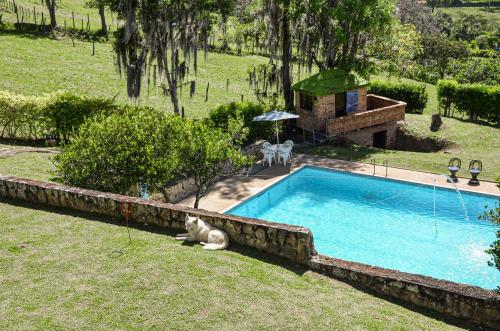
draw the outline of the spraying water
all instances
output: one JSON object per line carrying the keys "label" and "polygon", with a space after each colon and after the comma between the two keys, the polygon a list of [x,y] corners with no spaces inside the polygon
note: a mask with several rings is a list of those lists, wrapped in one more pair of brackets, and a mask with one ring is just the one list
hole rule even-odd
{"label": "spraying water", "polygon": [[466,221],[470,221],[470,220],[465,204],[462,196],[460,191],[455,183],[451,178],[450,176],[443,174],[441,175],[448,179],[446,180],[453,185],[458,196],[464,212],[464,217]]}

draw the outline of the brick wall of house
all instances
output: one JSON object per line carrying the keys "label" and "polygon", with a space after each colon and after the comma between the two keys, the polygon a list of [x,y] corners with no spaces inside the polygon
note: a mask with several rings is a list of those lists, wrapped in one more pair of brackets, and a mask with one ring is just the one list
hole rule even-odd
{"label": "brick wall of house", "polygon": [[[313,117],[312,111],[301,109],[300,106],[300,93],[296,92],[295,95],[295,99],[296,111],[300,117],[297,121],[297,126],[311,132],[313,129],[313,121],[316,122],[315,130],[322,131],[327,131],[327,121],[335,118],[335,95],[322,96],[317,98],[315,106],[316,111]],[[359,88],[358,105],[358,113],[367,111],[368,106],[367,97],[367,88]]]}
{"label": "brick wall of house", "polygon": [[361,146],[368,147],[373,147],[373,134],[382,131],[387,131],[387,137],[386,144],[387,148],[395,148],[397,141],[397,134],[398,122],[389,122],[384,124],[370,127],[355,131],[344,134],[348,139],[352,141]]}
{"label": "brick wall of house", "polygon": [[[332,136],[349,133],[354,131],[388,123],[395,123],[399,121],[404,121],[406,104],[404,103],[373,95],[368,95],[368,106],[370,110],[327,121],[327,132],[328,136]],[[377,107],[374,109],[369,107]]]}

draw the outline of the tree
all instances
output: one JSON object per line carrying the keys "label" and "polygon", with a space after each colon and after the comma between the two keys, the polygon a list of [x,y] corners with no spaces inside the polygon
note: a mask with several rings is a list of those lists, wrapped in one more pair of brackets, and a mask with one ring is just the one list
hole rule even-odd
{"label": "tree", "polygon": [[54,34],[54,31],[57,26],[56,19],[56,13],[57,1],[55,0],[45,0],[45,3],[49,12],[50,19],[51,33]]}
{"label": "tree", "polygon": [[107,117],[100,117],[87,121],[80,129],[77,134],[68,144],[64,145],[60,153],[54,157],[57,179],[63,183],[74,186],[102,191],[124,194],[131,194],[131,188],[139,183],[146,183],[151,189],[160,191],[171,181],[176,177],[175,171],[178,161],[173,145],[178,134],[178,130],[182,129],[182,119],[176,116],[167,115],[151,109],[130,108]]}
{"label": "tree", "polygon": [[391,0],[370,1],[362,0],[346,0],[342,1],[320,0],[311,0],[300,3],[302,14],[297,39],[298,57],[302,65],[311,68],[313,63],[323,70],[339,67],[348,71],[355,70],[361,73],[367,73],[373,69],[374,65],[373,58],[369,57],[365,50],[370,43],[377,43],[378,39],[390,33],[393,22],[393,4]]}
{"label": "tree", "polygon": [[391,33],[388,33],[385,38],[381,38],[380,42],[371,44],[366,50],[369,55],[382,61],[381,65],[379,66],[380,70],[391,73],[402,75],[411,67],[414,62],[414,59],[420,56],[422,52],[421,35],[417,32],[415,27],[411,24],[406,24],[396,23],[392,28]]}
{"label": "tree", "polygon": [[281,64],[281,84],[283,88],[283,94],[286,108],[292,111],[294,102],[291,87],[291,74],[292,40],[291,29],[292,9],[292,5],[296,5],[294,0],[265,0],[263,3],[264,7],[263,12],[265,16],[267,40],[267,44],[270,54],[271,66],[275,60],[280,56]]}
{"label": "tree", "polygon": [[[197,70],[198,48],[203,47],[206,55],[208,47],[208,34],[210,22],[209,17],[211,10],[217,10],[216,1],[192,0],[172,0],[168,1],[156,0],[126,0],[125,5],[119,6],[118,11],[119,17],[125,20],[124,28],[120,31],[115,46],[118,58],[117,67],[126,69],[128,97],[136,99],[140,97],[142,80],[144,76],[151,73],[151,64],[155,62],[153,70],[157,69],[158,77],[164,77],[167,82],[163,92],[169,96],[173,106],[175,114],[180,114],[178,91],[185,84],[189,68],[193,68],[196,75]],[[194,81],[191,81],[191,90],[193,95],[195,86]]]}
{"label": "tree", "polygon": [[459,18],[454,21],[453,28],[453,34],[454,38],[461,40],[471,41],[488,30],[488,21],[485,17],[481,15],[467,14],[460,13]]}
{"label": "tree", "polygon": [[428,7],[430,7],[432,12],[434,12],[435,8],[438,7],[445,6],[451,3],[451,0],[426,0],[426,3]]}
{"label": "tree", "polygon": [[106,22],[105,12],[105,8],[109,2],[109,0],[87,0],[85,4],[86,8],[97,8],[100,16],[101,22],[101,30],[103,34],[107,36],[108,34],[108,30]]}
{"label": "tree", "polygon": [[230,127],[227,131],[211,128],[202,122],[187,122],[187,128],[177,140],[178,144],[176,148],[179,158],[181,161],[176,171],[188,180],[192,180],[196,188],[194,208],[198,208],[200,200],[207,192],[210,187],[219,176],[224,175],[232,175],[251,163],[251,159],[243,154],[240,150],[238,144],[245,134],[243,133],[241,124],[233,121]]}
{"label": "tree", "polygon": [[397,6],[396,11],[396,15],[403,24],[412,24],[416,27],[417,31],[423,34],[427,34],[434,33],[438,32],[438,26],[435,18],[432,14],[432,12],[430,8],[426,6],[420,5],[417,1],[413,0],[399,0]]}
{"label": "tree", "polygon": [[441,79],[443,79],[448,69],[449,63],[454,59],[460,59],[465,58],[468,54],[467,48],[462,42],[452,41],[440,34],[433,34],[429,35],[424,35],[422,39],[423,51],[421,58],[423,64],[434,68],[438,72]]}

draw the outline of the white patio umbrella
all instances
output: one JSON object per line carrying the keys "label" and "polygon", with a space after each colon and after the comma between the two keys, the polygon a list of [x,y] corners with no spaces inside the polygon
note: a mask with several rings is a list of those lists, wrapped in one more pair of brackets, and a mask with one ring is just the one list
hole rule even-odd
{"label": "white patio umbrella", "polygon": [[280,111],[275,110],[262,115],[258,116],[253,119],[253,121],[257,122],[266,121],[274,121],[276,125],[277,144],[279,144],[279,138],[278,121],[289,119],[295,119],[300,117],[298,115],[286,112]]}

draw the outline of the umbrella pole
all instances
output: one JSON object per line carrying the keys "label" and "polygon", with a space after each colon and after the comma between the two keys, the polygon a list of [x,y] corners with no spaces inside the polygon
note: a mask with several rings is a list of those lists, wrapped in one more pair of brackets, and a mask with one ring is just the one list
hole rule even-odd
{"label": "umbrella pole", "polygon": [[279,134],[278,125],[278,121],[275,121],[276,131],[277,143],[279,146]]}

